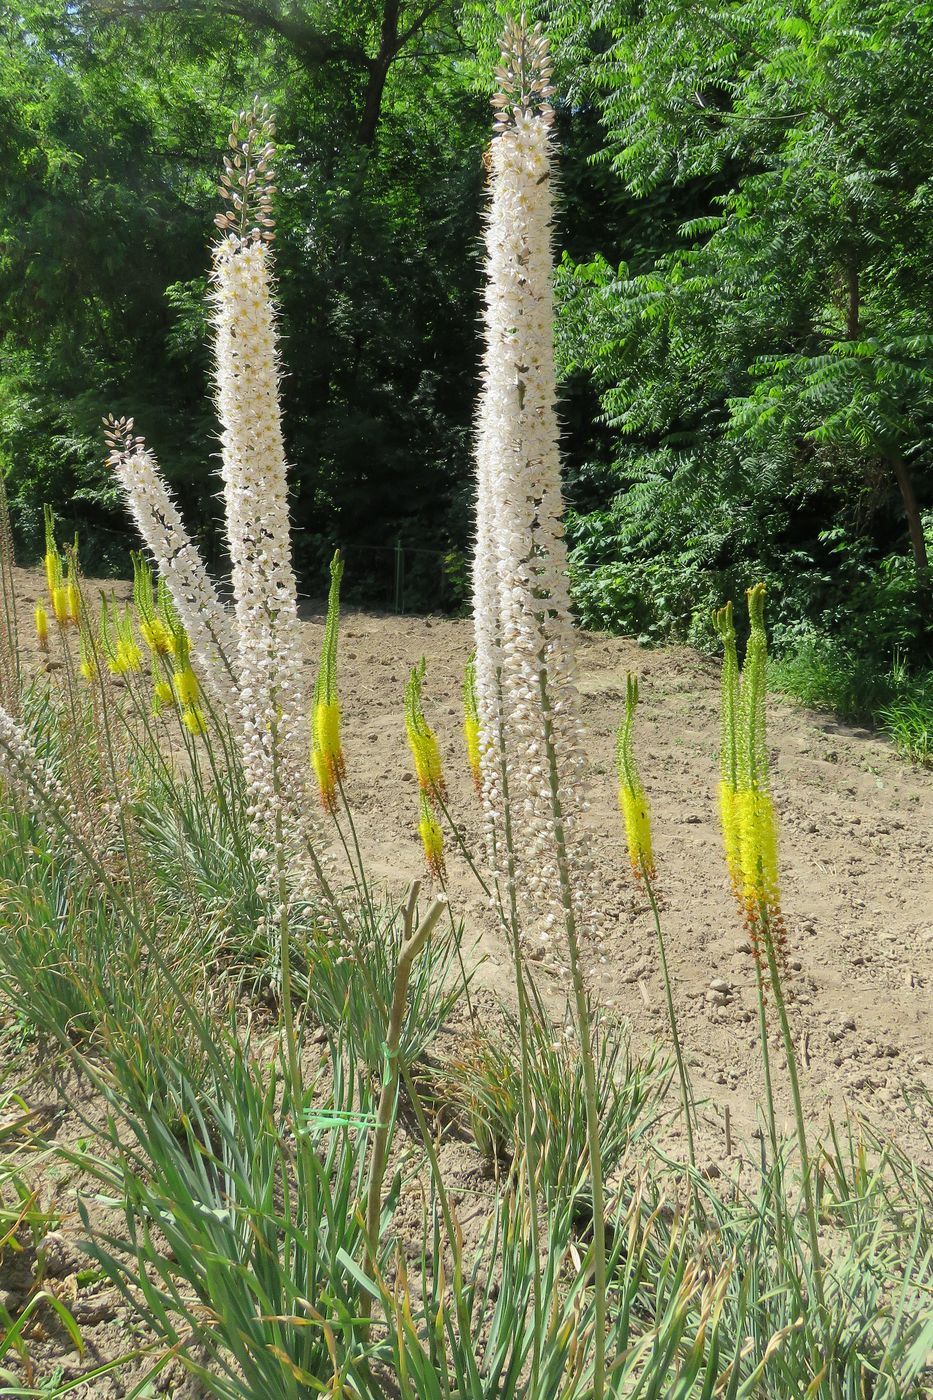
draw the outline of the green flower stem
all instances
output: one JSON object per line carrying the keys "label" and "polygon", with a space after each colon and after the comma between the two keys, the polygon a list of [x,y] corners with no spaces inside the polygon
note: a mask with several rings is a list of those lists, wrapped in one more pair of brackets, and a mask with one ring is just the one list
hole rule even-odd
{"label": "green flower stem", "polygon": [[[396,972],[393,1001],[386,1037],[386,1067],[381,1090],[372,1153],[366,1215],[366,1229],[373,1271],[377,1266],[383,1186],[390,1129],[397,1096],[399,1079],[399,1049],[405,1014],[408,987],[412,966],[425,945],[447,902],[445,898],[436,898],[415,930],[414,919],[421,882],[416,880],[412,885],[404,912],[404,934]],[[363,1324],[361,1336],[364,1345],[368,1343],[372,1298],[365,1292],[359,1305]]]}
{"label": "green flower stem", "polygon": [[[509,899],[509,909],[507,919],[499,892],[499,913],[509,932],[516,986],[522,1066],[521,1083],[522,1126],[528,1182],[528,1193],[532,1250],[536,1260],[540,1258],[540,1227],[537,1198],[538,1180],[538,1155],[534,1136],[530,1086],[530,1049],[528,996],[520,936],[520,923],[517,900],[516,867],[506,752],[506,741],[501,690],[502,676],[500,668],[496,673],[499,698],[498,748]],[[536,1267],[532,1274],[534,1317],[531,1386],[532,1394],[537,1388],[540,1370],[542,1296],[539,1272]]]}
{"label": "green flower stem", "polygon": [[548,763],[547,774],[551,797],[551,809],[557,850],[561,897],[579,1034],[584,1084],[588,1146],[593,1202],[593,1252],[595,1327],[592,1400],[602,1400],[605,1392],[607,1289],[605,1206],[599,1130],[599,1114],[595,1062],[592,1045],[590,1014],[580,961],[578,934],[562,809],[551,703],[548,691],[545,664],[542,656],[538,673],[541,710]]}
{"label": "green flower stem", "polygon": [[762,928],[771,985],[779,1018],[793,1103],[801,1166],[802,1186],[812,1259],[814,1286],[820,1311],[825,1323],[826,1311],[822,1263],[810,1164],[794,1046],[772,937],[766,911],[763,911]]}
{"label": "green flower stem", "polygon": [[688,1145],[688,1158],[690,1166],[695,1169],[696,1164],[693,1120],[695,1109],[679,1035],[660,917],[660,910],[650,877],[643,867],[642,876],[653,913],[673,1044],[680,1082]]}

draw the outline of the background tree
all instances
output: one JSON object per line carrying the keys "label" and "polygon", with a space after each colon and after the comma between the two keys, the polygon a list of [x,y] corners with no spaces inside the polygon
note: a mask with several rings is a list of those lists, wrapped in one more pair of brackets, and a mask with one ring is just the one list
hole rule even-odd
{"label": "background tree", "polygon": [[[929,574],[923,512],[931,503],[931,232],[928,219],[933,130],[923,76],[933,52],[933,19],[923,8],[887,0],[814,0],[810,3],[611,3],[602,10],[602,52],[590,50],[588,94],[600,111],[606,136],[601,154],[637,202],[662,206],[653,234],[619,265],[597,245],[595,257],[564,260],[563,356],[566,370],[590,376],[617,444],[602,475],[618,488],[614,499],[576,523],[578,569],[598,568],[581,586],[594,616],[687,631],[716,595],[765,570],[781,594],[783,620],[837,613],[844,601],[872,609],[871,589],[853,600],[852,587],[885,552],[911,550],[916,577],[898,593],[897,642],[922,630],[915,585]],[[640,556],[646,569],[639,584],[617,563]]]}

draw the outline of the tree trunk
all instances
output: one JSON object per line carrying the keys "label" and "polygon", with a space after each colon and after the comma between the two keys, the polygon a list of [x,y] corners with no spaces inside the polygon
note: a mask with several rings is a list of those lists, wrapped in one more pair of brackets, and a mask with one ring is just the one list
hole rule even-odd
{"label": "tree trunk", "polygon": [[929,560],[920,512],[911,476],[901,454],[895,451],[889,455],[889,461],[901,495],[908,526],[914,559],[919,583],[924,590],[929,589]]}
{"label": "tree trunk", "polygon": [[378,53],[371,62],[359,130],[359,142],[364,148],[371,149],[374,144],[388,72],[399,48],[399,38],[398,25],[401,0],[385,0]]}

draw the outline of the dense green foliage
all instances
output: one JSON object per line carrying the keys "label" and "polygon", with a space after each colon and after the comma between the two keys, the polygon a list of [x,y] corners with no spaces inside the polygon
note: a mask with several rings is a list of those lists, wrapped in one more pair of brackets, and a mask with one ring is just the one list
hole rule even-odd
{"label": "dense green foliage", "polygon": [[[582,621],[657,640],[672,635],[706,643],[710,607],[760,577],[768,583],[776,649],[803,665],[830,646],[860,693],[848,712],[878,710],[856,677],[925,665],[930,640],[926,552],[933,537],[933,240],[929,222],[933,137],[925,80],[933,50],[933,15],[905,0],[545,0],[537,9],[556,41],[563,204],[557,231],[559,323],[575,590]],[[478,360],[479,252],[489,64],[507,0],[361,0],[203,4],[161,0],[103,6],[91,0],[31,0],[0,17],[0,451],[21,544],[36,548],[43,498],[84,533],[96,565],[122,556],[125,534],[100,450],[101,412],[132,412],[167,470],[207,551],[217,559],[204,290],[218,156],[232,110],[257,90],[277,105],[282,151],[277,205],[288,448],[293,463],[299,564],[307,587],[322,592],[323,562],[338,542],[347,553],[348,587],[375,600],[392,595],[395,541],[410,547],[407,602],[456,601],[471,533],[471,427]]]}
{"label": "dense green foliage", "polygon": [[654,637],[675,633],[703,641],[711,605],[759,576],[768,581],[779,646],[802,655],[822,633],[843,639],[843,649],[870,656],[875,672],[911,652],[922,658],[929,626],[928,549],[931,536],[933,372],[931,237],[928,217],[933,133],[923,75],[933,47],[933,15],[895,0],[814,0],[810,4],[648,2],[621,20],[618,6],[597,33],[583,82],[603,119],[605,140],[600,152],[638,206],[657,215],[618,263],[600,246],[588,258],[565,257],[561,271],[563,360],[567,372],[585,375],[596,388],[611,440],[590,458],[591,495],[573,521],[578,598],[585,618]]}

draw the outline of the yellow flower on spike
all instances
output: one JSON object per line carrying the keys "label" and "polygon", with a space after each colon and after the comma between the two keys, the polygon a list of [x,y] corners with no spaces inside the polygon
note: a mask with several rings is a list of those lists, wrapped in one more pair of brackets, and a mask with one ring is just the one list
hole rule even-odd
{"label": "yellow flower on spike", "polygon": [[54,523],[51,508],[47,503],[43,508],[45,533],[45,546],[44,563],[46,578],[50,601],[54,602],[54,596],[57,589],[63,587],[63,565],[61,556],[56,543],[54,531]]}
{"label": "yellow flower on spike", "polygon": [[204,735],[207,731],[206,721],[202,709],[195,705],[189,705],[182,711],[182,721],[188,731],[196,736]]}
{"label": "yellow flower on spike", "polygon": [[341,713],[337,690],[337,652],[339,629],[339,610],[340,588],[344,566],[338,549],[334,554],[330,567],[331,580],[320,662],[315,687],[311,727],[312,735],[311,759],[324,807],[332,813],[335,809],[338,782],[343,779],[346,770],[340,732]]}
{"label": "yellow flower on spike", "polygon": [[732,886],[737,897],[741,899],[742,870],[741,853],[741,834],[737,792],[727,781],[721,780],[719,786],[719,796],[720,816],[725,856]]}
{"label": "yellow flower on spike", "polygon": [[61,626],[66,626],[69,620],[69,614],[67,594],[65,586],[60,584],[53,590],[51,598],[53,612],[57,622]]}
{"label": "yellow flower on spike", "polygon": [[625,719],[617,734],[616,759],[619,788],[619,803],[624,822],[631,865],[636,876],[653,880],[656,874],[653,853],[649,807],[634,758],[633,739],[635,713],[638,701],[638,679],[633,673],[627,677],[626,711]]}
{"label": "yellow flower on spike", "polygon": [[426,795],[423,791],[420,796],[420,807],[419,832],[429,872],[434,879],[442,882],[446,877],[443,833]]}
{"label": "yellow flower on spike", "polygon": [[779,964],[786,958],[786,932],[780,905],[776,819],[769,783],[766,725],[767,642],[764,624],[765,586],[759,583],[747,591],[750,632],[742,673],[739,677],[731,603],[714,614],[714,625],[724,644],[722,709],[720,807],[726,856],[733,888],[744,914],[758,966],[762,967],[762,937],[768,940]]}
{"label": "yellow flower on spike", "polygon": [[464,735],[469,765],[477,793],[481,794],[482,788],[480,729],[475,672],[475,652],[467,662],[463,688],[464,716]]}
{"label": "yellow flower on spike", "polygon": [[174,708],[176,701],[175,693],[170,682],[166,680],[155,680],[153,688],[153,713],[158,714],[165,708]]}
{"label": "yellow flower on spike", "polygon": [[100,646],[111,674],[118,675],[140,671],[143,657],[133,635],[131,615],[127,606],[121,614],[115,599],[112,595],[109,604],[102,598],[99,625],[99,636]]}
{"label": "yellow flower on spike", "polygon": [[169,612],[165,617],[166,625],[171,624],[172,650],[174,657],[174,671],[172,677],[172,683],[177,702],[183,710],[195,707],[200,696],[200,685],[190,662],[190,641],[182,625]]}
{"label": "yellow flower on spike", "polygon": [[741,853],[742,879],[741,895],[746,907],[754,909],[767,908],[775,911],[779,906],[776,820],[772,800],[768,793],[747,789],[738,793],[735,800]]}
{"label": "yellow flower on spike", "polygon": [[149,650],[158,655],[170,654],[172,650],[172,644],[170,635],[161,620],[157,618],[150,622],[141,621],[139,625],[140,633]]}
{"label": "yellow flower on spike", "polygon": [[134,571],[133,595],[140,633],[150,652],[157,656],[169,655],[174,651],[174,643],[171,631],[157,610],[157,603],[152,581],[152,571],[148,562],[142,554],[134,552],[132,556]]}
{"label": "yellow flower on spike", "polygon": [[49,617],[46,609],[41,602],[36,605],[34,614],[36,631],[40,649],[44,652],[49,652]]}
{"label": "yellow flower on spike", "polygon": [[65,590],[68,621],[74,626],[78,626],[80,621],[81,601],[80,590],[74,573],[73,558],[69,558],[68,575]]}
{"label": "yellow flower on spike", "polygon": [[195,674],[189,664],[173,674],[173,685],[177,701],[183,708],[193,706],[197,701],[199,694],[199,685]]}
{"label": "yellow flower on spike", "polygon": [[135,639],[131,612],[127,604],[117,619],[118,648],[124,666],[124,670],[130,672],[139,672],[142,668],[142,653]]}
{"label": "yellow flower on spike", "polygon": [[423,793],[443,797],[446,791],[439,749],[435,734],[426,721],[422,706],[422,690],[427,661],[422,657],[420,663],[412,668],[406,688],[405,707],[405,717],[406,731],[414,762],[418,782]]}

